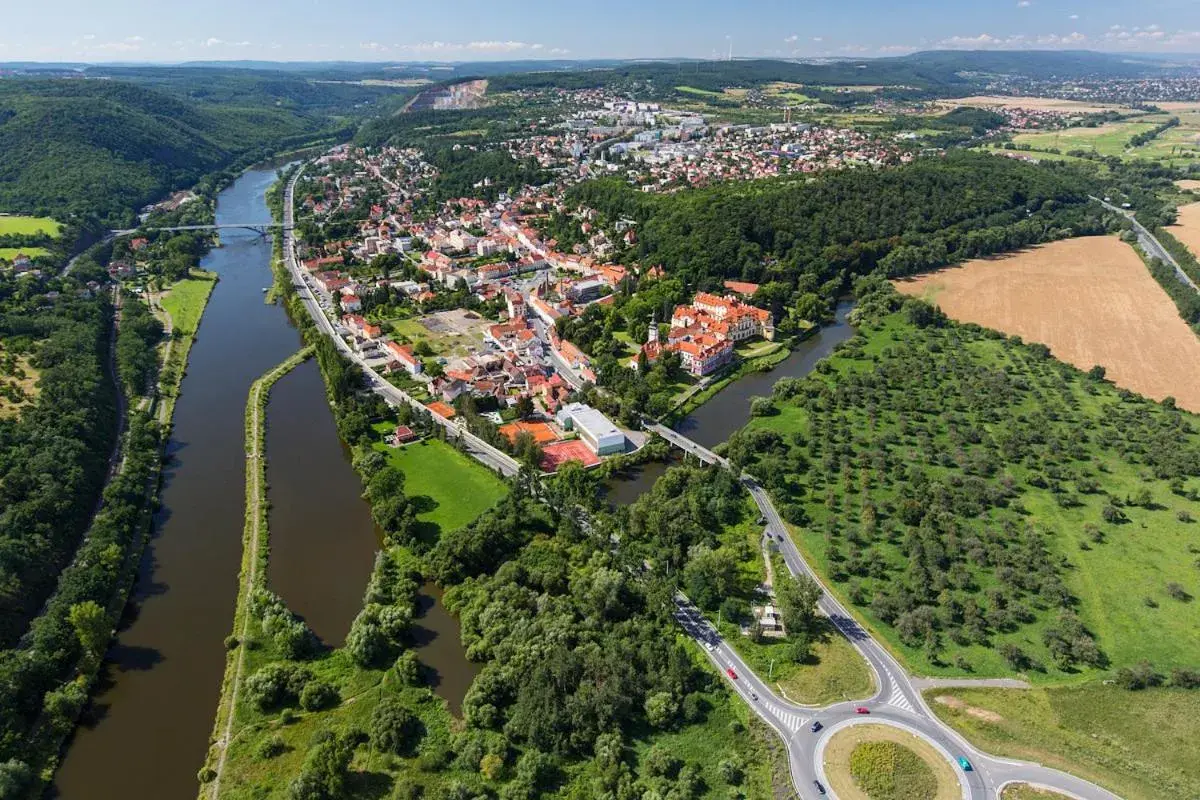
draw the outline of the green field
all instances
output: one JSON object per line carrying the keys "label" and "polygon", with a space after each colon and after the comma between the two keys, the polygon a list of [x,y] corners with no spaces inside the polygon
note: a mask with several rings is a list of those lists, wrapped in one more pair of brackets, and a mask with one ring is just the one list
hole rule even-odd
{"label": "green field", "polygon": [[[929,707],[978,746],[995,755],[1032,760],[1077,774],[1101,784],[1129,800],[1171,800],[1200,797],[1200,759],[1196,758],[1195,744],[1200,737],[1200,691],[1153,689],[1133,692],[1093,683],[1087,686],[1028,690],[981,689],[928,690],[925,694]],[[950,698],[959,708],[952,708],[938,698]]]}
{"label": "green field", "polygon": [[14,216],[0,215],[0,236],[11,235],[48,235],[52,237],[58,237],[61,232],[62,225],[53,219],[42,217]]}
{"label": "green field", "polygon": [[45,248],[39,247],[23,247],[21,248],[0,248],[0,259],[8,261],[14,260],[17,255],[23,254],[31,258],[34,258],[48,255],[49,251]]}
{"label": "green field", "polygon": [[702,89],[684,85],[674,87],[676,91],[688,94],[704,97],[724,99],[728,97],[725,93],[716,91]]}
{"label": "green field", "polygon": [[1036,150],[1056,149],[1063,153],[1067,153],[1073,150],[1086,150],[1093,151],[1103,156],[1125,156],[1129,140],[1134,136],[1148,131],[1155,127],[1156,122],[1117,122],[1105,124],[1095,128],[1084,127],[1070,128],[1065,130],[1020,134],[1014,137],[1014,143],[1029,146]]}
{"label": "green field", "polygon": [[431,507],[417,515],[422,520],[436,525],[443,531],[450,531],[467,525],[502,498],[507,491],[505,485],[496,475],[444,442],[427,440],[399,448],[392,448],[382,443],[375,444],[376,449],[387,454],[389,463],[405,473],[405,495],[416,498],[421,497],[428,498]]}
{"label": "green field", "polygon": [[161,302],[164,309],[171,317],[175,331],[183,335],[194,334],[198,327],[209,295],[215,284],[215,280],[210,278],[188,278],[174,284],[163,297]]}
{"label": "green field", "polygon": [[[1127,396],[1031,349],[965,326],[917,329],[893,314],[879,327],[868,327],[807,380],[826,385],[840,400],[833,406],[802,390],[790,400],[776,399],[777,415],[754,418],[747,430],[775,432],[785,445],[740,434],[729,444],[729,455],[764,480],[783,506],[794,504],[809,521],[792,529],[798,547],[832,579],[829,584],[917,673],[974,676],[1024,674],[1036,682],[1086,681],[1147,659],[1160,669],[1194,666],[1200,658],[1200,604],[1188,599],[1200,593],[1197,569],[1200,482],[1195,476],[1200,420],[1187,413],[1170,414],[1156,404]],[[1070,630],[1058,611],[1066,603],[1101,653],[1057,658],[1050,648],[1051,631]],[[1027,658],[1016,663],[1004,653],[1015,646]],[[911,533],[919,531],[928,544],[918,545]]]}

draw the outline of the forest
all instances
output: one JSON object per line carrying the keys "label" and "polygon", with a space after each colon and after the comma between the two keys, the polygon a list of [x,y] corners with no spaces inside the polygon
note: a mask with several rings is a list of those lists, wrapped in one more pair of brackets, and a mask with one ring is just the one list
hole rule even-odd
{"label": "forest", "polygon": [[610,219],[627,218],[637,221],[638,242],[632,256],[646,266],[657,265],[695,290],[712,290],[728,277],[762,284],[783,283],[797,296],[817,292],[828,302],[848,289],[853,278],[881,268],[890,275],[901,275],[1057,238],[1106,230],[1103,210],[1086,200],[1096,181],[1089,172],[1068,166],[1027,164],[988,155],[957,152],[888,170],[853,170],[830,172],[809,183],[786,178],[731,184],[667,195],[643,194],[618,181],[588,181],[570,189],[567,196],[571,203],[595,209]]}
{"label": "forest", "polygon": [[40,400],[16,418],[0,418],[0,647],[12,647],[55,585],[60,572],[74,552],[104,480],[106,462],[116,432],[114,391],[106,371],[110,306],[105,300],[61,300],[54,315],[37,313],[38,300],[11,297],[0,302],[0,334],[7,342],[26,340],[33,346],[33,364],[40,372]]}
{"label": "forest", "polygon": [[131,84],[107,81],[24,79],[0,81],[0,208],[8,211],[51,215],[64,220],[97,217],[112,228],[132,225],[136,209],[174,190],[191,186],[208,173],[239,164],[244,166],[286,148],[326,137],[345,126],[320,114],[266,107],[232,99],[226,104],[203,103]]}
{"label": "forest", "polygon": [[1030,674],[1039,679],[1129,667],[1146,658],[1161,668],[1195,668],[1200,652],[1185,631],[1198,622],[1189,598],[1198,592],[1193,522],[1200,514],[1200,435],[1196,417],[1177,410],[1169,398],[1159,405],[1107,384],[1100,366],[1085,373],[1053,360],[1047,348],[947,320],[937,309],[913,298],[902,302],[880,278],[859,284],[858,333],[806,379],[781,379],[768,402],[757,404],[753,422],[727,442],[727,456],[771,489],[802,545],[836,587],[918,670],[946,674]]}

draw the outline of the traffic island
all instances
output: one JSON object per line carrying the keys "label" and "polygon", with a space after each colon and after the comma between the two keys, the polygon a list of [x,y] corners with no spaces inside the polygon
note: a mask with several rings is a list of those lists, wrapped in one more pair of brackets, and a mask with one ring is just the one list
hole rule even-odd
{"label": "traffic island", "polygon": [[1003,787],[1000,796],[1000,800],[1070,800],[1069,796],[1061,793],[1031,785],[1027,783],[1012,783]]}
{"label": "traffic island", "polygon": [[824,749],[824,769],[831,788],[841,800],[958,800],[963,796],[961,786],[954,769],[932,745],[915,735],[894,726],[877,724],[855,724],[835,733]]}

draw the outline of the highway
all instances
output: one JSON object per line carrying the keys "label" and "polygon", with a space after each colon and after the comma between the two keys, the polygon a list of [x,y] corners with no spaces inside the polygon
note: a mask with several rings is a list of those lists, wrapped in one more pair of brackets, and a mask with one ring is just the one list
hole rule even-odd
{"label": "highway", "polygon": [[433,412],[417,400],[384,379],[338,334],[329,317],[325,314],[313,289],[302,269],[296,250],[293,225],[293,195],[295,186],[304,169],[303,165],[291,178],[285,189],[283,230],[284,236],[283,250],[286,264],[297,292],[318,328],[331,339],[343,354],[362,369],[372,390],[381,395],[386,401],[395,406],[406,404],[429,414],[435,422],[445,428],[448,440],[460,439],[466,452],[486,466],[507,476],[516,475],[520,470],[520,464],[513,458],[469,432],[464,426]]}
{"label": "highway", "polygon": [[1137,220],[1133,211],[1117,207],[1108,202],[1094,196],[1088,196],[1093,200],[1099,203],[1107,209],[1129,219],[1138,238],[1139,244],[1145,253],[1152,258],[1156,258],[1172,267],[1180,281],[1191,287],[1195,291],[1200,292],[1200,288],[1183,270],[1175,259],[1151,233],[1148,229]]}

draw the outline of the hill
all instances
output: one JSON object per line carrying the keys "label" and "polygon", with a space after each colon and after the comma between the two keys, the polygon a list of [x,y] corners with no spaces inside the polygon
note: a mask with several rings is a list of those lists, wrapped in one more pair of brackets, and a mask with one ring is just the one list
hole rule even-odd
{"label": "hill", "polygon": [[134,209],[215,170],[266,156],[280,148],[301,144],[334,128],[328,117],[296,108],[261,107],[231,93],[217,102],[206,103],[123,82],[91,80],[0,80],[0,210],[54,216],[60,219],[96,216],[111,226],[130,224]]}

